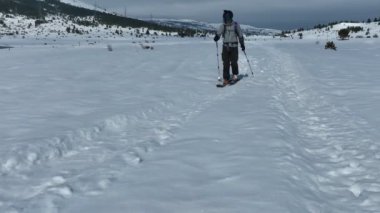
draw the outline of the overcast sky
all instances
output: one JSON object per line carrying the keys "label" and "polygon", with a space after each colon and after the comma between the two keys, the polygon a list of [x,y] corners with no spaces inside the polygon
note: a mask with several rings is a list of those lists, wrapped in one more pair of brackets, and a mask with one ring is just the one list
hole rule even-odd
{"label": "overcast sky", "polygon": [[222,10],[229,9],[233,11],[235,15],[235,21],[244,24],[248,24],[259,27],[282,29],[292,29],[302,27],[311,27],[319,23],[327,23],[332,21],[347,20],[366,20],[370,18],[380,17],[380,0],[81,0],[88,3],[98,5],[113,11],[118,11],[123,14],[126,7],[127,15],[137,18],[147,18],[152,15],[155,18],[177,18],[194,19],[199,21],[216,22],[221,22]]}

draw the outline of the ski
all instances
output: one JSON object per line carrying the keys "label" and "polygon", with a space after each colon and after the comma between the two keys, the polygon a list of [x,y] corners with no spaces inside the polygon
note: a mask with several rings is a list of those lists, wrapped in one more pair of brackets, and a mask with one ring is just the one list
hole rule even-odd
{"label": "ski", "polygon": [[226,84],[216,84],[216,87],[221,88],[225,87],[226,86],[231,86],[237,83],[240,79],[236,79],[238,80],[232,80],[228,82],[230,83]]}
{"label": "ski", "polygon": [[216,87],[221,88],[226,87],[224,86],[231,85],[229,84],[233,81],[231,80],[229,80],[227,84],[222,83],[218,83],[216,86]]}
{"label": "ski", "polygon": [[228,85],[232,86],[233,85],[237,83],[242,79],[240,78],[239,78],[235,80],[231,80]]}
{"label": "ski", "polygon": [[234,85],[239,82],[239,81],[245,77],[247,77],[247,75],[239,75],[237,79],[235,80],[230,80],[228,84],[224,84],[222,83],[216,84],[216,87],[221,88],[225,87],[226,86],[230,86]]}
{"label": "ski", "polygon": [[216,84],[216,87],[221,88],[222,88],[228,85],[229,84]]}

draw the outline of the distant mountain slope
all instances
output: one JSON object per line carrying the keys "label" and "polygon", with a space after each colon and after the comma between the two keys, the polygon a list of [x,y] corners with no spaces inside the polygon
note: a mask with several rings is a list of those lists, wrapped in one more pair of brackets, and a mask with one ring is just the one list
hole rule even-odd
{"label": "distant mountain slope", "polygon": [[22,15],[35,18],[42,19],[50,14],[55,15],[67,16],[74,17],[85,17],[94,16],[99,23],[109,25],[116,25],[124,27],[129,27],[138,28],[143,27],[155,30],[170,32],[176,32],[180,30],[172,27],[166,26],[162,26],[155,23],[148,22],[131,18],[123,17],[113,14],[108,13],[98,8],[94,8],[77,0],[46,0],[42,1],[38,0],[0,0],[0,12],[7,14]]}
{"label": "distant mountain slope", "polygon": [[[213,32],[220,26],[220,24],[203,22],[187,19],[146,19],[143,21],[147,21],[171,27],[180,28],[185,28],[197,30],[201,30]],[[268,35],[272,36],[273,35],[279,34],[282,32],[279,30],[271,29],[259,28],[248,25],[241,24],[242,29],[245,34],[250,35]]]}

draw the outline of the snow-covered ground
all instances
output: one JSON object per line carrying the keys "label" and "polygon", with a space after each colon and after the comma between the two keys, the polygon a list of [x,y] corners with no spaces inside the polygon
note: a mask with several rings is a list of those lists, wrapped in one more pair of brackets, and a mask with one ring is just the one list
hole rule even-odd
{"label": "snow-covered ground", "polygon": [[[338,51],[329,51],[309,40],[247,42],[247,52],[256,76],[250,76],[233,86],[220,89],[215,87],[217,76],[216,50],[214,42],[197,39],[156,41],[153,50],[144,50],[130,40],[101,41],[91,45],[72,45],[74,38],[54,47],[37,43],[33,40],[0,40],[0,44],[11,44],[14,49],[0,49],[0,213],[104,212],[276,212],[380,212],[380,143],[379,139],[380,79],[379,67],[380,51],[380,39],[365,39],[337,42]],[[242,54],[239,61],[242,74],[250,73],[246,60]],[[114,51],[107,51],[107,44],[111,44]]]}

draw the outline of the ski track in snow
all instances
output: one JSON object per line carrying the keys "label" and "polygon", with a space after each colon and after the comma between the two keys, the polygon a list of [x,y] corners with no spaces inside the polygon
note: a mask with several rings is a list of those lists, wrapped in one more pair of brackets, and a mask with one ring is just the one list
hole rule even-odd
{"label": "ski track in snow", "polygon": [[[72,197],[74,193],[89,196],[99,195],[123,173],[123,167],[130,166],[137,166],[144,161],[144,155],[170,142],[175,136],[175,132],[185,123],[217,100],[225,99],[237,92],[235,88],[230,88],[230,90],[220,91],[215,95],[205,94],[189,91],[177,91],[183,94],[181,100],[173,100],[169,97],[163,96],[162,100],[150,107],[145,108],[132,114],[120,114],[112,116],[92,127],[69,131],[64,135],[51,138],[43,139],[44,143],[24,145],[15,147],[7,157],[1,156],[0,174],[4,188],[0,188],[0,210],[8,212],[59,212],[59,204],[60,200]],[[181,61],[174,61],[167,63],[166,71],[152,88],[171,82],[174,73],[192,67],[193,59],[186,58]],[[155,66],[156,61],[142,62],[133,69],[140,71]],[[213,88],[214,81],[197,75],[196,81],[208,81],[208,86]],[[194,66],[198,68],[204,63],[197,61]],[[98,166],[89,165],[89,162]]]}
{"label": "ski track in snow", "polygon": [[272,63],[274,72],[271,81],[275,91],[273,98],[273,105],[279,111],[278,121],[278,127],[288,139],[286,153],[290,153],[284,159],[283,165],[289,168],[290,175],[289,182],[296,188],[309,188],[311,194],[318,203],[312,203],[307,206],[308,212],[377,212],[380,207],[380,173],[378,169],[379,150],[376,127],[372,126],[364,119],[359,117],[346,106],[334,104],[329,98],[319,93],[308,71],[297,61],[287,53],[274,48],[268,48],[274,57]]}

